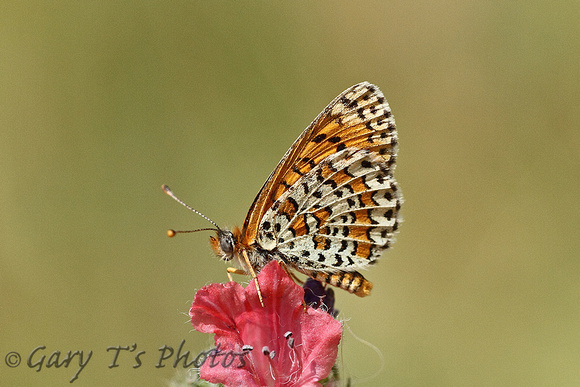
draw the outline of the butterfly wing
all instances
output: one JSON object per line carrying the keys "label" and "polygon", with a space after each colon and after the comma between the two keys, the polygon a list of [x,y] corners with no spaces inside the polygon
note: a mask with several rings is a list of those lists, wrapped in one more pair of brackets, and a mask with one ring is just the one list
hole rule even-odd
{"label": "butterfly wing", "polygon": [[370,264],[388,247],[398,227],[398,213],[401,203],[398,186],[393,178],[389,164],[375,151],[350,147],[329,156],[300,178],[295,185],[282,194],[265,214],[258,233],[257,243],[264,249],[271,251],[275,249],[282,254],[287,264],[303,272],[318,272],[354,271]]}
{"label": "butterfly wing", "polygon": [[[276,228],[282,229],[282,225],[277,226],[273,219],[276,213],[290,216],[285,230],[300,229],[300,220],[307,213],[313,213],[317,208],[306,208],[308,195],[297,195],[299,187],[304,191],[314,189],[303,184],[313,177],[319,179],[323,178],[331,188],[335,184],[343,183],[339,176],[320,172],[330,168],[342,168],[343,174],[360,157],[365,157],[365,164],[370,163],[377,166],[383,175],[381,187],[388,187],[395,202],[391,219],[395,219],[400,205],[399,195],[392,174],[396,154],[397,136],[394,119],[382,93],[375,85],[364,82],[348,88],[332,101],[307,128],[293,144],[270,175],[255,199],[246,217],[242,230],[242,244],[249,246],[255,243],[261,230],[268,232],[264,226],[272,225],[275,241],[279,238]],[[372,237],[371,232],[367,242],[372,246],[386,245],[387,235],[379,240]],[[363,186],[355,184],[352,180],[349,187],[360,189],[356,194],[364,194]],[[337,223],[339,212],[333,212],[333,217],[326,218]],[[366,207],[357,208],[356,216],[362,210],[372,209]],[[336,201],[325,206],[338,205],[344,202]],[[362,255],[366,255],[366,249],[359,248]],[[377,218],[371,216],[369,222],[375,222]],[[326,238],[324,234],[318,233],[319,238]],[[371,248],[370,258],[376,249]],[[270,210],[269,218],[265,218],[266,213]],[[358,151],[367,152],[355,156]],[[368,192],[379,192],[378,188]],[[327,230],[320,225],[322,232]],[[355,226],[351,224],[353,231]]]}

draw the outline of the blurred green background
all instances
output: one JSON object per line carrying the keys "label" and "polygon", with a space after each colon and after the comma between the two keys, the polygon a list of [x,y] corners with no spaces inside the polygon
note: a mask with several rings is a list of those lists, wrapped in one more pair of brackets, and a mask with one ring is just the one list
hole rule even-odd
{"label": "blurred green background", "polygon": [[[337,291],[337,306],[348,327],[341,347],[342,373],[358,385],[427,386],[580,385],[580,278],[578,189],[580,173],[580,3],[576,1],[300,2],[105,1],[79,2],[4,1],[0,7],[0,294],[0,380],[3,385],[66,385],[77,370],[76,359],[68,369],[45,368],[38,373],[25,364],[31,350],[45,344],[44,354],[81,350],[95,352],[74,385],[166,385],[177,373],[171,365],[156,369],[160,347],[180,345],[194,354],[211,346],[212,337],[192,331],[187,315],[195,291],[209,282],[226,282],[225,265],[212,256],[205,232],[168,240],[164,230],[204,227],[208,224],[164,195],[159,186],[167,182],[177,195],[224,226],[240,225],[258,189],[292,142],[329,101],[346,88],[365,79],[379,86],[391,104],[399,129],[400,153],[396,175],[405,193],[404,219],[396,246],[366,275],[375,285],[372,296],[364,299]],[[113,356],[105,348],[136,343],[143,365],[133,370],[133,354],[120,354],[117,368],[109,369]],[[4,357],[12,350],[22,354],[20,367],[8,368]],[[371,342],[382,356],[360,340]]]}

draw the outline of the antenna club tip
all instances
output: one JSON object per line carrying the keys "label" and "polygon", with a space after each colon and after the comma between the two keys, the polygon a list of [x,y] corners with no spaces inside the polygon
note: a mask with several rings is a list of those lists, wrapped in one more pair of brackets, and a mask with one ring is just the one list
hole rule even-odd
{"label": "antenna club tip", "polygon": [[175,236],[176,235],[176,231],[172,230],[173,229],[168,229],[167,232],[167,236],[171,238]]}
{"label": "antenna club tip", "polygon": [[164,192],[168,194],[172,192],[170,188],[167,185],[163,184],[162,187],[161,187]]}

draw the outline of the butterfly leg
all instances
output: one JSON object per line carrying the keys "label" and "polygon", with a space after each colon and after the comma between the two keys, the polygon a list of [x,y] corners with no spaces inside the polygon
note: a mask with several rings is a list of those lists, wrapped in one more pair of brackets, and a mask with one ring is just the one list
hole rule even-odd
{"label": "butterfly leg", "polygon": [[264,305],[262,296],[257,276],[255,271],[249,260],[246,250],[242,250],[242,254],[247,265],[249,271],[251,275],[255,282],[256,288],[260,303],[262,307],[266,307]]}
{"label": "butterfly leg", "polygon": [[248,275],[248,273],[243,270],[233,267],[229,267],[225,270],[227,270],[227,275],[230,282],[232,282],[234,281],[231,275],[231,274]]}
{"label": "butterfly leg", "polygon": [[365,279],[363,275],[355,271],[353,272],[339,271],[332,273],[316,272],[318,271],[313,271],[306,273],[312,278],[324,284],[329,284],[343,289],[360,297],[364,297],[369,295],[373,286],[372,283]]}
{"label": "butterfly leg", "polygon": [[[279,262],[281,267],[282,267],[287,274],[293,281],[301,286],[303,286],[305,282],[298,278],[290,269],[285,262],[284,262],[280,260]],[[302,303],[302,305],[305,313],[307,311],[308,307],[308,306],[303,298]]]}
{"label": "butterfly leg", "polygon": [[305,282],[303,281],[294,274],[290,269],[285,262],[280,260],[279,262],[281,267],[282,267],[287,274],[293,281],[301,286],[303,286]]}
{"label": "butterfly leg", "polygon": [[229,281],[232,282],[234,281],[231,275],[231,274],[248,275],[252,276],[255,281],[258,295],[261,303],[262,307],[264,307],[263,301],[261,293],[257,279],[257,277],[253,271],[249,273],[241,269],[240,269],[233,267],[228,267],[226,270]]}

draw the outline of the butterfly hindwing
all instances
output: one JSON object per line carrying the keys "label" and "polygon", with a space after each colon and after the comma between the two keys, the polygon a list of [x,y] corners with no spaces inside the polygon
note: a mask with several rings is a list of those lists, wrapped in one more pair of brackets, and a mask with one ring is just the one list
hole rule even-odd
{"label": "butterfly hindwing", "polygon": [[339,270],[352,271],[372,263],[389,244],[398,225],[397,217],[400,206],[400,196],[389,165],[378,153],[364,149],[360,150],[350,147],[328,157],[304,175],[276,201],[263,217],[263,223],[258,236],[258,241],[263,248],[271,250],[275,248],[287,258],[288,264],[301,271],[308,271],[312,270],[330,272]]}

